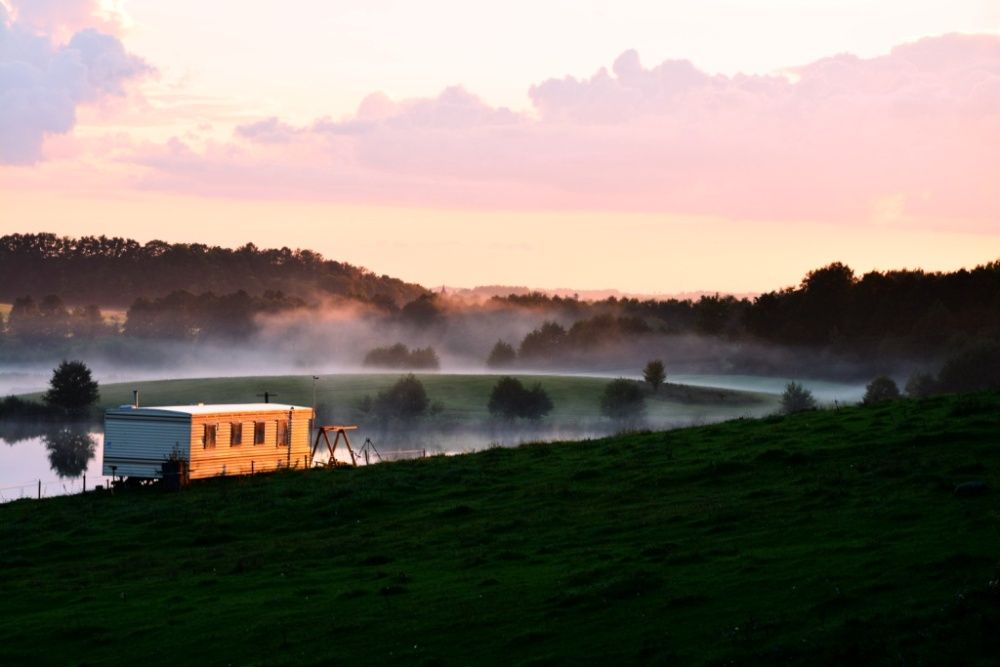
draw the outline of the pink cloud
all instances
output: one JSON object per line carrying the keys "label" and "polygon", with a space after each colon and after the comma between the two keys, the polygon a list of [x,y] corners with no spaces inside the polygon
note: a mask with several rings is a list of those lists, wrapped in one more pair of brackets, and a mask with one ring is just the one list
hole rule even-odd
{"label": "pink cloud", "polygon": [[256,122],[237,126],[235,131],[238,136],[253,141],[272,143],[283,143],[291,140],[299,130],[275,117],[271,117]]}
{"label": "pink cloud", "polygon": [[647,68],[631,50],[589,78],[548,79],[530,88],[531,111],[522,113],[491,106],[461,87],[449,88],[435,98],[395,101],[379,94],[367,98],[353,117],[294,128],[274,118],[238,129],[233,142],[179,155],[157,150],[138,157],[148,168],[146,186],[199,192],[440,206],[627,210],[778,220],[858,221],[878,224],[957,226],[994,231],[1000,218],[1000,199],[993,194],[1000,171],[994,152],[1000,141],[1000,37],[984,35],[947,35],[902,45],[885,56],[864,59],[843,53],[772,76],[706,74],[686,61],[669,61]]}
{"label": "pink cloud", "polygon": [[119,34],[121,26],[117,16],[102,9],[98,0],[10,0],[9,4],[13,10],[14,18],[23,28],[54,37],[58,41],[63,41],[74,33],[87,28],[93,28],[108,34]]}
{"label": "pink cloud", "polygon": [[[15,164],[30,164],[40,160],[43,141],[46,136],[68,133],[75,125],[77,106],[124,94],[126,83],[150,72],[151,68],[139,58],[126,52],[118,38],[89,27],[74,33],[67,43],[56,44],[47,36],[30,29],[18,19],[10,20],[0,4],[0,163]],[[59,3],[40,2],[42,8],[54,6]]]}

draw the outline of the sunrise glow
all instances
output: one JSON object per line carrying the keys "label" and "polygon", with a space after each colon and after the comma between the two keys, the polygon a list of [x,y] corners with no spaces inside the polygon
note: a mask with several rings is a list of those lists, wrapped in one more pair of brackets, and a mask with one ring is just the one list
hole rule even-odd
{"label": "sunrise glow", "polygon": [[[512,3],[491,9],[444,0],[427,3],[281,3],[7,0],[3,6],[0,129],[0,231],[49,231],[238,245],[251,239],[260,244],[311,247],[327,255],[428,285],[525,284],[541,287],[617,288],[644,293],[763,290],[794,283],[809,267],[840,259],[860,270],[910,267],[948,270],[992,260],[1000,247],[995,146],[1000,145],[1000,11],[989,2],[792,2]],[[571,238],[573,253],[559,254]]]}

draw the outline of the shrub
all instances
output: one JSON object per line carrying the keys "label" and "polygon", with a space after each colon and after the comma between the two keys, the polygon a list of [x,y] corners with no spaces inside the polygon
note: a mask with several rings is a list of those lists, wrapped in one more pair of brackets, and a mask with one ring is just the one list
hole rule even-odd
{"label": "shrub", "polygon": [[913,398],[926,398],[936,393],[936,382],[932,375],[918,372],[911,375],[905,386],[905,390],[908,397]]}
{"label": "shrub", "polygon": [[863,404],[868,405],[899,399],[901,395],[897,385],[891,378],[885,376],[881,376],[874,379],[871,383],[867,385],[863,400]]}
{"label": "shrub", "polygon": [[1000,389],[1000,344],[982,344],[955,354],[946,361],[940,372],[937,385],[942,392],[970,392],[988,389]]}
{"label": "shrub", "polygon": [[492,415],[510,419],[517,418],[538,419],[548,414],[554,408],[551,400],[540,384],[535,384],[530,390],[525,388],[519,380],[509,377],[503,377],[497,383],[492,390],[488,405],[488,409]]}
{"label": "shrub", "polygon": [[604,416],[621,421],[632,421],[641,418],[645,410],[645,398],[639,383],[625,379],[616,379],[606,385],[600,401],[601,412]]}
{"label": "shrub", "polygon": [[781,411],[785,414],[791,414],[814,409],[818,406],[811,392],[800,384],[795,382],[791,382],[787,384],[781,399]]}
{"label": "shrub", "polygon": [[652,388],[655,394],[658,390],[659,386],[662,385],[666,378],[666,374],[664,364],[662,360],[656,359],[648,362],[644,369],[643,374],[644,379]]}
{"label": "shrub", "polygon": [[372,404],[371,410],[378,417],[384,419],[393,419],[410,420],[423,416],[428,410],[430,403],[423,384],[412,373],[401,378],[389,388],[378,393]]}
{"label": "shrub", "polygon": [[516,352],[513,346],[502,340],[498,340],[492,349],[487,359],[486,365],[491,368],[501,368],[511,366],[516,360]]}

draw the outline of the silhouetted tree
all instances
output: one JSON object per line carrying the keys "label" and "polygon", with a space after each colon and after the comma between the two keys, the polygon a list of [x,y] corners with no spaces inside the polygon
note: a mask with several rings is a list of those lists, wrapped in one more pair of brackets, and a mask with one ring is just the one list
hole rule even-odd
{"label": "silhouetted tree", "polygon": [[550,359],[558,355],[566,337],[566,330],[556,322],[544,322],[542,326],[526,335],[520,346],[519,355],[522,359]]}
{"label": "silhouetted tree", "polygon": [[503,377],[497,383],[492,390],[488,404],[488,409],[492,415],[510,419],[517,418],[538,419],[548,414],[554,408],[551,400],[540,384],[535,384],[530,390],[525,388],[521,382],[515,378]]}
{"label": "silhouetted tree", "polygon": [[1000,343],[981,343],[953,355],[945,362],[939,374],[937,385],[942,392],[970,392],[988,389],[1000,389]]}
{"label": "silhouetted tree", "polygon": [[49,389],[43,396],[44,401],[52,407],[63,410],[71,414],[82,414],[99,399],[98,383],[93,380],[90,369],[81,361],[63,361],[53,372]]}
{"label": "silhouetted tree", "polygon": [[363,361],[363,365],[373,367],[408,369],[418,370],[423,369],[428,370],[440,368],[440,362],[436,352],[431,347],[410,349],[402,343],[398,343],[391,346],[374,348],[367,353]]}
{"label": "silhouetted tree", "polygon": [[372,410],[376,416],[385,419],[411,420],[422,416],[427,412],[430,402],[423,384],[412,373],[401,378],[389,388],[378,393],[372,404]]}
{"label": "silhouetted tree", "polygon": [[409,363],[409,368],[414,369],[436,370],[440,368],[440,361],[438,356],[434,349],[429,346],[425,348],[415,348],[410,352]]}
{"label": "silhouetted tree", "polygon": [[905,390],[908,397],[913,398],[926,398],[932,395],[936,392],[936,382],[933,376],[927,373],[915,372],[909,378],[905,386]]}
{"label": "silhouetted tree", "polygon": [[659,387],[663,384],[666,378],[665,366],[662,360],[656,359],[648,362],[645,367],[643,373],[644,380],[651,386],[654,393],[658,391]]}
{"label": "silhouetted tree", "polygon": [[645,411],[645,397],[639,383],[625,379],[616,379],[606,385],[600,400],[601,413],[605,416],[618,421],[630,422],[640,419]]}
{"label": "silhouetted tree", "polygon": [[38,335],[38,321],[40,317],[37,304],[31,296],[23,296],[15,298],[8,319],[8,328],[11,336],[24,340],[28,340]]}
{"label": "silhouetted tree", "polygon": [[638,337],[652,331],[646,322],[639,317],[627,316],[616,317],[609,314],[600,314],[590,318],[576,321],[566,333],[565,339],[561,342],[570,350],[583,350]]}
{"label": "silhouetted tree", "polygon": [[800,384],[795,382],[791,382],[787,384],[781,399],[781,411],[785,414],[791,414],[815,409],[817,406],[816,402],[811,392]]}
{"label": "silhouetted tree", "polygon": [[427,327],[438,323],[444,319],[444,312],[440,306],[436,295],[427,293],[419,296],[412,301],[404,305],[399,312],[399,317],[403,322],[420,327]]}
{"label": "silhouetted tree", "polygon": [[884,376],[879,376],[867,385],[862,403],[866,405],[871,405],[882,402],[897,400],[901,397],[897,384],[891,378]]}
{"label": "silhouetted tree", "polygon": [[74,308],[70,314],[70,326],[72,334],[77,337],[92,338],[118,332],[105,323],[103,315],[99,307],[95,305],[87,306]]}
{"label": "silhouetted tree", "polygon": [[492,349],[487,359],[487,366],[491,368],[501,368],[508,367],[514,364],[517,358],[517,354],[513,346],[499,339]]}
{"label": "silhouetted tree", "polygon": [[70,332],[69,321],[70,315],[61,298],[53,293],[45,296],[39,304],[36,334],[45,338],[52,339],[66,338]]}

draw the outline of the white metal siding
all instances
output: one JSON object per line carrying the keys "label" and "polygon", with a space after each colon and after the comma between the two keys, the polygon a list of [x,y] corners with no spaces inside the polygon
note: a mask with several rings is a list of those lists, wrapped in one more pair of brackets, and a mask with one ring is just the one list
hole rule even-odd
{"label": "white metal siding", "polygon": [[116,466],[115,474],[120,476],[161,477],[161,464],[176,450],[180,458],[190,459],[191,427],[191,417],[187,415],[148,417],[107,414],[105,418],[105,428],[103,470],[104,475],[112,475],[111,466]]}

